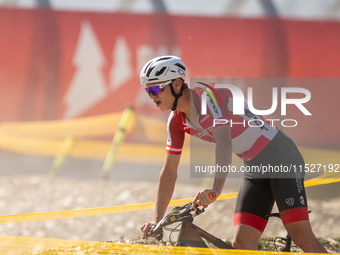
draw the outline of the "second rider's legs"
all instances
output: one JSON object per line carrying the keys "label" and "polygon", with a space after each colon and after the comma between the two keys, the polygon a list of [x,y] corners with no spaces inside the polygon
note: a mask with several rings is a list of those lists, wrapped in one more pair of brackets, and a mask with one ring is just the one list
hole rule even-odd
{"label": "second rider's legs", "polygon": [[237,249],[256,250],[260,238],[262,234],[262,232],[261,232],[255,228],[252,227],[247,225],[238,225],[234,226],[234,238],[232,244],[233,247]]}
{"label": "second rider's legs", "polygon": [[257,180],[244,178],[238,194],[235,205],[234,218],[234,232],[233,247],[239,249],[257,250],[258,242],[267,224],[268,216],[270,213],[274,203],[274,198],[271,191],[270,180]]}
{"label": "second rider's legs", "polygon": [[304,252],[321,253],[327,253],[327,250],[323,247],[315,236],[312,230],[309,220],[304,220],[306,221],[301,221],[292,223],[285,225],[285,227],[288,233],[291,237],[293,242],[301,248]]}

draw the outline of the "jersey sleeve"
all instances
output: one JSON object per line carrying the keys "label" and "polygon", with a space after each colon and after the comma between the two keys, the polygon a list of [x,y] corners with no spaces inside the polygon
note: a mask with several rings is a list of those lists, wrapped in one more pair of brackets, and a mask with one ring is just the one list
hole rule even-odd
{"label": "jersey sleeve", "polygon": [[171,113],[168,120],[167,127],[168,138],[167,139],[166,153],[171,154],[177,155],[181,155],[183,146],[185,133],[181,128],[177,118],[176,117],[173,111]]}

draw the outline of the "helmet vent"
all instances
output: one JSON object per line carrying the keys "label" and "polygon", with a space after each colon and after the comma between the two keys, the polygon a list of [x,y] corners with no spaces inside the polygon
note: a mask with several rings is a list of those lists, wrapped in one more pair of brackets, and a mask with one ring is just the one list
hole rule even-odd
{"label": "helmet vent", "polygon": [[145,64],[140,73],[140,80],[141,84],[148,84],[149,82],[158,83],[165,82],[179,78],[184,80],[186,77],[186,67],[183,61],[179,57],[168,55],[164,55],[166,56],[155,57]]}
{"label": "helmet vent", "polygon": [[164,73],[164,72],[166,68],[167,67],[164,67],[160,69],[160,70],[155,73],[155,76],[159,76]]}
{"label": "helmet vent", "polygon": [[148,68],[151,64],[153,62],[150,61],[149,63],[144,69],[143,73],[145,73]]}
{"label": "helmet vent", "polygon": [[179,67],[184,70],[186,70],[186,68],[182,65],[178,63],[173,64]]}
{"label": "helmet vent", "polygon": [[150,75],[150,74],[154,68],[155,67],[152,67],[148,69],[146,76],[149,77]]}
{"label": "helmet vent", "polygon": [[165,58],[161,58],[156,61],[156,62],[166,60],[171,59],[171,57],[163,57]]}

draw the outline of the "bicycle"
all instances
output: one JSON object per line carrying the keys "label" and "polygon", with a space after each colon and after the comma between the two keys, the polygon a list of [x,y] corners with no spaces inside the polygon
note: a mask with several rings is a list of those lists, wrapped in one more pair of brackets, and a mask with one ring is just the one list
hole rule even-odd
{"label": "bicycle", "polygon": [[[178,206],[173,208],[171,213],[167,215],[155,225],[152,226],[148,235],[148,236],[154,233],[157,233],[155,240],[162,241],[165,246],[166,244],[163,239],[163,229],[170,231],[169,240],[172,245],[171,238],[171,234],[175,231],[179,231],[179,233],[177,241],[176,246],[188,246],[193,247],[208,248],[207,243],[202,239],[204,239],[218,248],[223,249],[235,249],[231,245],[216,237],[194,224],[193,223],[194,217],[195,217],[201,214],[205,211],[201,204],[197,202],[197,210],[195,211],[192,206],[192,201],[182,206]],[[276,251],[278,251],[275,243],[278,238],[284,241],[284,246],[280,251],[291,252],[292,241],[290,237],[287,232],[286,238],[278,237],[274,239],[274,244]],[[279,213],[272,213],[267,216],[270,217],[274,217],[281,218]],[[216,198],[216,193],[212,192],[208,195],[212,199]],[[167,226],[181,222],[174,228],[170,228]],[[176,229],[181,226],[180,230]],[[309,209],[308,213],[312,212]]]}

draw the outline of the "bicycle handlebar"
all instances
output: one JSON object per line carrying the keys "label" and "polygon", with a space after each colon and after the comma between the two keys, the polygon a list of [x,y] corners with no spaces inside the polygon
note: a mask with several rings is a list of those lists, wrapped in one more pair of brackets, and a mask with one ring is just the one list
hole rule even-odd
{"label": "bicycle handlebar", "polygon": [[[197,210],[196,211],[193,209],[192,202],[190,202],[182,206],[178,206],[173,208],[172,212],[167,215],[155,225],[152,226],[148,234],[146,235],[148,236],[163,228],[176,222],[182,222],[188,219],[194,215],[198,215],[204,212],[204,208],[200,209],[201,208],[197,208],[197,206],[202,206],[202,204],[198,201],[196,205]],[[215,192],[210,192],[209,194],[209,198],[213,200],[214,200],[217,196]]]}
{"label": "bicycle handlebar", "polygon": [[[147,234],[148,236],[163,228],[176,222],[183,221],[184,221],[189,214],[191,215],[191,212],[195,210],[193,209],[192,205],[192,202],[191,202],[182,206],[176,207],[173,210],[173,211],[166,216],[155,225],[152,226],[149,233]],[[200,210],[201,211],[203,212],[204,211]]]}
{"label": "bicycle handlebar", "polygon": [[[217,196],[215,192],[210,192],[209,195],[208,195],[211,200],[214,200],[216,197]],[[199,200],[197,203],[198,206],[202,206],[202,205]]]}

